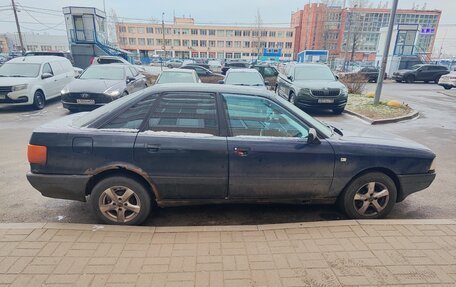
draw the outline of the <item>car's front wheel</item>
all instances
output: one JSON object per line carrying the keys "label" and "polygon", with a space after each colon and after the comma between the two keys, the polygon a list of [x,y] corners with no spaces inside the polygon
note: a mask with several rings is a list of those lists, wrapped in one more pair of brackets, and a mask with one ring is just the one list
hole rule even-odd
{"label": "car's front wheel", "polygon": [[296,96],[294,92],[291,92],[289,96],[289,102],[294,105],[295,105],[296,101]]}
{"label": "car's front wheel", "polygon": [[397,195],[397,191],[395,183],[390,177],[383,173],[377,172],[371,172],[358,177],[351,182],[340,196],[339,200],[340,206],[349,218],[358,219],[369,219],[384,218],[392,209],[396,201]]}
{"label": "car's front wheel", "polygon": [[124,176],[112,176],[101,180],[93,187],[90,199],[91,205],[94,212],[101,221],[107,224],[130,225],[138,225],[144,222],[150,214],[151,208],[151,200],[150,195],[145,186],[136,180],[132,178]]}
{"label": "car's front wheel", "polygon": [[413,75],[409,75],[405,77],[405,82],[409,83],[413,83],[415,81],[415,77]]}
{"label": "car's front wheel", "polygon": [[34,97],[33,104],[33,108],[39,110],[43,109],[45,106],[45,96],[43,92],[39,90],[35,92]]}

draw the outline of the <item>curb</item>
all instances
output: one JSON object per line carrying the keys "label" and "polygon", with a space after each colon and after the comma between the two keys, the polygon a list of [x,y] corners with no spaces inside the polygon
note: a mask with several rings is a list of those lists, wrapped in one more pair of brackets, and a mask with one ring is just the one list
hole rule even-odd
{"label": "curb", "polygon": [[15,229],[13,230],[48,229],[69,230],[82,231],[90,231],[94,232],[98,231],[113,232],[160,233],[176,233],[199,232],[238,232],[267,231],[285,229],[314,228],[319,227],[360,226],[373,225],[456,225],[456,220],[448,219],[386,219],[382,220],[346,220],[324,221],[274,224],[256,225],[209,226],[175,226],[177,227],[133,226],[99,225],[89,224],[57,223],[0,223],[0,230]]}
{"label": "curb", "polygon": [[347,109],[344,112],[359,118],[367,122],[372,125],[380,124],[393,123],[399,122],[402,121],[414,119],[419,117],[419,115],[420,115],[418,111],[414,111],[408,115],[392,118],[375,120],[355,112]]}

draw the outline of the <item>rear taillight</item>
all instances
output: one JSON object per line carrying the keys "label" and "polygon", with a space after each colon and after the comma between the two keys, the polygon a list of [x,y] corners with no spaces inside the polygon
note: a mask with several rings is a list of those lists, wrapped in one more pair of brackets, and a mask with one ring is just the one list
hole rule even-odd
{"label": "rear taillight", "polygon": [[91,57],[90,60],[90,64],[93,64],[93,62],[95,58],[93,57]]}
{"label": "rear taillight", "polygon": [[29,163],[34,164],[42,164],[42,165],[46,164],[47,160],[47,148],[46,146],[42,146],[29,144],[27,154]]}

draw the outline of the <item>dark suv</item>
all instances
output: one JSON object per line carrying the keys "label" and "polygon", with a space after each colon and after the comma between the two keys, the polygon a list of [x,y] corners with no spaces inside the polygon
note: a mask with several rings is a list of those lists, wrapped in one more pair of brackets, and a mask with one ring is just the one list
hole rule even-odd
{"label": "dark suv", "polygon": [[335,114],[339,114],[344,111],[348,96],[348,90],[345,85],[339,82],[337,77],[331,71],[328,66],[321,64],[302,64],[290,63],[285,68],[278,76],[276,90],[279,95],[285,98],[298,107],[304,109],[308,108],[331,109]]}
{"label": "dark suv", "polygon": [[409,69],[400,70],[392,74],[392,78],[397,82],[402,82],[404,81],[408,83],[412,83],[416,81],[423,81],[426,83],[432,81],[438,83],[441,76],[450,73],[447,67],[439,65],[425,64],[419,64],[413,66]]}

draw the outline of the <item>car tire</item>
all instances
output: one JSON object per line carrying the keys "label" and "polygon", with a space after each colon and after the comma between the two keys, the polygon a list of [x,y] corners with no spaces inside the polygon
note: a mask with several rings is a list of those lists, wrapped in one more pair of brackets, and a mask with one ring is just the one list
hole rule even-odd
{"label": "car tire", "polygon": [[453,89],[452,88],[452,86],[448,85],[443,85],[443,88],[447,90]]}
{"label": "car tire", "polygon": [[151,210],[151,199],[150,194],[145,186],[133,178],[125,176],[113,176],[102,179],[93,188],[90,197],[90,204],[95,215],[105,224],[130,225],[139,225],[147,219]]}
{"label": "car tire", "polygon": [[341,107],[343,108],[333,108],[333,110],[332,108],[333,114],[338,115],[342,114],[345,109],[345,107]]}
{"label": "car tire", "polygon": [[46,102],[44,93],[42,92],[43,91],[37,90],[34,95],[33,104],[32,104],[34,109],[39,110],[43,109],[45,106],[45,102]]}
{"label": "car tire", "polygon": [[121,96],[122,97],[127,96],[129,93],[126,91],[124,91]]}
{"label": "car tire", "polygon": [[398,83],[402,83],[402,80],[394,80]]}
{"label": "car tire", "polygon": [[290,94],[288,100],[291,104],[296,105],[295,103],[296,99],[295,93],[294,92],[290,92]]}
{"label": "car tire", "polygon": [[80,111],[76,108],[68,108],[69,112],[72,113],[76,113]]}
{"label": "car tire", "polygon": [[362,175],[354,179],[345,189],[339,197],[339,204],[341,208],[350,219],[371,219],[384,218],[392,209],[396,203],[397,193],[397,189],[393,180],[385,174],[380,172],[371,172]]}
{"label": "car tire", "polygon": [[409,75],[405,77],[405,82],[408,83],[413,83],[415,81],[415,77],[413,75]]}
{"label": "car tire", "polygon": [[172,69],[174,67],[172,65],[168,65],[167,68]]}

